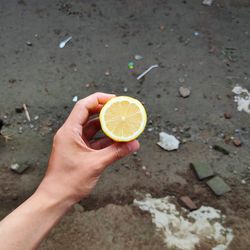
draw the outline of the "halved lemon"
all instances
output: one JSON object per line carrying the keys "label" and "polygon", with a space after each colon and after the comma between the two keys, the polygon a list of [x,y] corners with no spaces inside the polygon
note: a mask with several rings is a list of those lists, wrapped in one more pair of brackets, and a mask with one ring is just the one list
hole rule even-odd
{"label": "halved lemon", "polygon": [[109,100],[104,106],[101,111],[99,116],[102,129],[105,134],[109,137],[115,141],[124,142],[131,141],[137,138],[143,131],[146,125],[147,119],[147,115],[144,107],[141,102],[133,98],[126,96],[118,96],[120,97],[115,97]]}

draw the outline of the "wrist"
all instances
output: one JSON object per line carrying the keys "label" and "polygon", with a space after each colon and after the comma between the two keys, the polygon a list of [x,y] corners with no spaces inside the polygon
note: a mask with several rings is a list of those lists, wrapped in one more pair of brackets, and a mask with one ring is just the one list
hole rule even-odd
{"label": "wrist", "polygon": [[52,183],[45,178],[46,179],[43,179],[36,191],[35,190],[34,196],[39,198],[44,204],[60,210],[63,212],[67,212],[75,203],[74,199],[60,188],[55,184],[56,182]]}

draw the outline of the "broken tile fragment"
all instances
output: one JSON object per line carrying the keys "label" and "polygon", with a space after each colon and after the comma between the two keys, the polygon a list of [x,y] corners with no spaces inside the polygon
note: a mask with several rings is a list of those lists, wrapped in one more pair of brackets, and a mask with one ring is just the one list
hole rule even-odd
{"label": "broken tile fragment", "polygon": [[213,149],[222,153],[226,155],[229,155],[230,154],[229,150],[226,149],[226,147],[218,144],[214,144],[216,145],[213,145]]}
{"label": "broken tile fragment", "polygon": [[219,196],[225,194],[227,192],[231,191],[231,190],[230,186],[226,183],[225,182],[221,177],[217,176],[214,177],[208,181],[207,180],[207,184],[214,193]]}
{"label": "broken tile fragment", "polygon": [[213,169],[206,163],[191,163],[191,168],[192,166],[196,174],[200,181],[201,180],[202,180],[206,178],[210,177],[214,175]]}
{"label": "broken tile fragment", "polygon": [[191,200],[189,196],[184,196],[180,197],[181,202],[183,203],[185,207],[192,211],[192,210],[196,210],[197,208],[196,204]]}

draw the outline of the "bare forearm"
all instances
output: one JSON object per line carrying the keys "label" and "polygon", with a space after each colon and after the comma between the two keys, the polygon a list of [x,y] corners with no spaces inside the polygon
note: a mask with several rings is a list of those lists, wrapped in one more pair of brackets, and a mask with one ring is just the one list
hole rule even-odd
{"label": "bare forearm", "polygon": [[0,223],[0,246],[4,246],[4,249],[12,250],[29,249],[35,249],[50,230],[68,210],[71,205],[69,202],[61,200],[49,195],[41,189],[38,189],[33,195],[15,210],[10,214],[2,221]]}

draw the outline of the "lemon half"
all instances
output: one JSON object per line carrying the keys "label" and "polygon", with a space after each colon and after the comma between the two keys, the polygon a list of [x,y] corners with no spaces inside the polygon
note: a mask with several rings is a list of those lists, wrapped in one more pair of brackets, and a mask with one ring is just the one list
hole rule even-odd
{"label": "lemon half", "polygon": [[115,97],[111,99],[105,104],[100,113],[99,117],[102,129],[105,134],[109,137],[115,141],[122,142],[132,141],[138,137],[143,131],[146,125],[147,119],[147,115],[144,107],[141,102],[133,98],[126,96],[118,96],[120,97]]}

